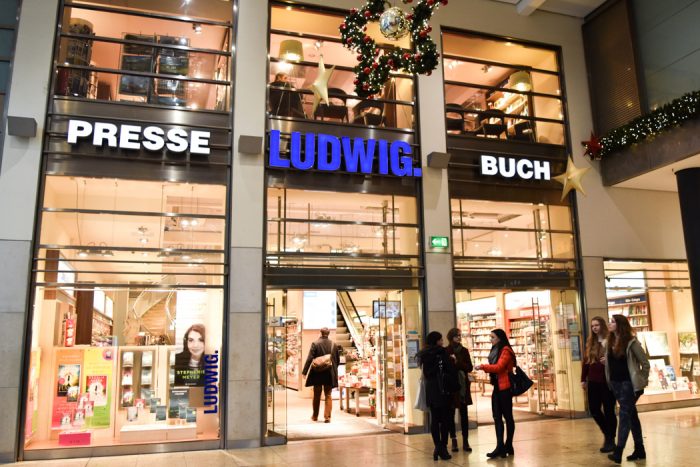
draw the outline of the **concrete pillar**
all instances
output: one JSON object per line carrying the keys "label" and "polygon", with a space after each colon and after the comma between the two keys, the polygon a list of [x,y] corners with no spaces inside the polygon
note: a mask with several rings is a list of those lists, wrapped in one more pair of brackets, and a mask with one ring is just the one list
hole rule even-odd
{"label": "concrete pillar", "polygon": [[607,321],[608,317],[607,306],[607,299],[605,285],[605,278],[604,261],[602,257],[596,257],[582,256],[583,281],[585,288],[585,309],[582,308],[581,324],[584,330],[584,337],[588,337],[589,324],[591,319],[596,316],[602,317]]}
{"label": "concrete pillar", "polygon": [[0,257],[3,261],[3,266],[0,270],[0,362],[0,410],[0,463],[9,462],[16,460],[19,431],[20,383],[23,379],[22,360],[29,292],[31,252],[41,157],[41,151],[53,50],[53,34],[37,34],[37,31],[55,31],[58,0],[23,0],[22,5],[8,106],[8,115],[34,118],[38,124],[37,136],[33,138],[23,138],[6,135],[4,142],[2,170],[0,174],[0,228]]}
{"label": "concrete pillar", "polygon": [[263,315],[264,309],[263,272],[264,166],[264,151],[257,155],[238,153],[238,140],[241,135],[265,137],[265,110],[268,31],[268,3],[257,0],[239,0],[237,10],[238,36],[246,45],[236,49],[234,90],[233,163],[231,190],[231,230],[228,349],[226,448],[251,447],[259,446],[263,433],[262,421],[264,417],[262,369],[263,362]]}
{"label": "concrete pillar", "polygon": [[[448,186],[447,169],[438,169],[427,167],[427,156],[432,152],[446,152],[446,135],[444,109],[444,90],[441,66],[440,66],[430,76],[418,76],[418,101],[420,133],[423,173],[422,185],[423,207],[423,241],[425,257],[425,291],[427,302],[428,327],[424,334],[435,330],[444,334],[456,324],[453,272],[453,263],[451,249],[437,250],[430,248],[430,236],[446,236],[451,239],[450,200]],[[434,39],[440,45],[436,31]]]}
{"label": "concrete pillar", "polygon": [[690,168],[678,171],[676,174],[684,235],[691,289],[692,300],[694,313],[696,333],[700,336],[700,168]]}

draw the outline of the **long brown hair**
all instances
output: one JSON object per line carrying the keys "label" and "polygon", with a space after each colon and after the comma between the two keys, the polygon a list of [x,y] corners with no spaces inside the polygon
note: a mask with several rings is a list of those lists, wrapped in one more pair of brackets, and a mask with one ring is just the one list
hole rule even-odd
{"label": "long brown hair", "polygon": [[609,332],[607,342],[609,348],[617,358],[624,356],[626,352],[627,346],[634,337],[631,326],[627,318],[624,315],[616,314],[612,316],[612,317],[616,324],[616,332]]}
{"label": "long brown hair", "polygon": [[584,359],[584,363],[590,364],[598,361],[603,354],[603,347],[600,341],[599,336],[606,340],[608,337],[608,332],[607,323],[605,319],[599,316],[594,316],[590,322],[597,321],[600,327],[599,333],[595,334],[592,329],[592,324],[590,334],[586,344]]}

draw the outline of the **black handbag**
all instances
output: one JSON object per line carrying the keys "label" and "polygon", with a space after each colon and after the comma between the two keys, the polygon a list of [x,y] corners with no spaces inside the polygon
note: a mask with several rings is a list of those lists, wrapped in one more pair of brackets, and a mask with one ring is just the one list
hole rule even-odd
{"label": "black handbag", "polygon": [[527,391],[534,383],[520,367],[516,365],[515,372],[509,372],[510,388],[513,396],[517,396],[521,395]]}

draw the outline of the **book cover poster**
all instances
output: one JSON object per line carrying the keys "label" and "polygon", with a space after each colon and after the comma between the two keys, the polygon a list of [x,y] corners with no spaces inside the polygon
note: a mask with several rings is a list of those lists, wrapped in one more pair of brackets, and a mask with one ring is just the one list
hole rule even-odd
{"label": "book cover poster", "polygon": [[160,405],[156,407],[156,421],[165,421],[166,419],[166,406],[162,405]]}
{"label": "book cover poster", "polygon": [[196,408],[187,407],[186,412],[186,422],[189,423],[196,423]]}
{"label": "book cover poster", "polygon": [[189,404],[189,388],[173,388],[169,390],[169,403],[168,418],[180,418],[180,412],[181,408],[185,411]]}
{"label": "book cover poster", "polygon": [[56,395],[59,397],[69,397],[69,393],[74,399],[71,401],[77,401],[77,396],[76,391],[79,392],[80,384],[80,380],[81,364],[58,364],[57,383],[57,391]]}
{"label": "book cover poster", "polygon": [[668,340],[666,332],[656,331],[649,331],[647,332],[640,332],[643,336],[646,346],[647,353],[651,356],[669,356],[670,354]]}
{"label": "book cover poster", "polygon": [[160,398],[152,398],[151,397],[149,407],[150,405],[150,413],[156,413],[156,409],[158,405],[159,406],[161,401]]}
{"label": "book cover poster", "polygon": [[111,423],[112,387],[114,375],[115,356],[115,349],[111,347],[86,348],[84,359],[84,380],[85,390],[88,394],[89,399],[92,405],[92,416],[88,421],[90,427],[108,427]]}
{"label": "book cover poster", "polygon": [[77,409],[81,383],[80,384],[81,372],[83,369],[83,349],[58,349],[56,352],[56,364],[54,371],[55,378],[54,383],[55,390],[51,414],[51,428],[64,428],[72,426],[74,412]]}
{"label": "book cover poster", "polygon": [[694,332],[678,332],[679,348],[679,353],[690,354],[698,354],[698,349],[697,334]]}

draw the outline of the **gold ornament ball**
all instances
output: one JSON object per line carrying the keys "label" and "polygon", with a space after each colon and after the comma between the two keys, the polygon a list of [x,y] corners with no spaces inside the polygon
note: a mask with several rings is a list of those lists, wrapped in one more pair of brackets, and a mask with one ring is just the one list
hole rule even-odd
{"label": "gold ornament ball", "polygon": [[408,22],[403,11],[397,7],[392,7],[380,15],[379,24],[380,31],[385,38],[392,40],[397,40],[408,34]]}

